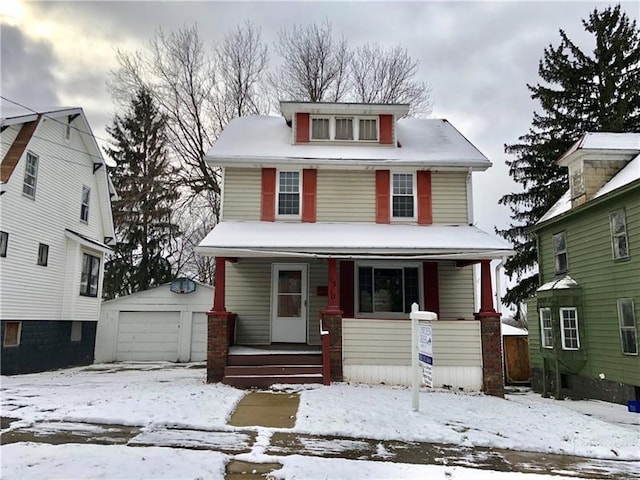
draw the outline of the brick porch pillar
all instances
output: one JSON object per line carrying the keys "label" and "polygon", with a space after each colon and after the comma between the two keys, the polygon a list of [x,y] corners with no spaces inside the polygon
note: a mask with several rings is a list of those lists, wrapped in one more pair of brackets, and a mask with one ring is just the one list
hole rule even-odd
{"label": "brick porch pillar", "polygon": [[332,381],[342,381],[343,377],[342,360],[342,318],[343,312],[340,308],[339,290],[339,286],[337,270],[337,263],[335,258],[328,258],[328,302],[326,310],[321,311],[322,322],[323,328],[329,332],[330,344],[330,369]]}
{"label": "brick porch pillar", "polygon": [[480,310],[475,317],[480,321],[481,333],[483,380],[483,390],[486,394],[499,397],[504,397],[504,384],[501,327],[500,313],[496,312],[493,303],[490,260],[481,260],[481,303]]}
{"label": "brick porch pillar", "polygon": [[227,358],[229,351],[229,347],[233,333],[233,322],[235,319],[235,314],[226,311],[225,302],[225,257],[216,257],[215,262],[214,297],[212,310],[206,313],[208,317],[207,344],[207,382],[209,383],[221,381],[224,375],[224,370],[227,364]]}

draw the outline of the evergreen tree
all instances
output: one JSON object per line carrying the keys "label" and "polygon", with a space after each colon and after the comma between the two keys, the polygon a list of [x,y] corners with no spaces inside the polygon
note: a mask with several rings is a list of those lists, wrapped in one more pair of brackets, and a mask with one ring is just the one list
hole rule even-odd
{"label": "evergreen tree", "polygon": [[104,287],[104,298],[111,298],[144,290],[171,281],[172,270],[170,261],[172,242],[179,233],[179,227],[172,222],[172,210],[179,196],[174,184],[176,169],[171,166],[167,153],[166,116],[160,113],[148,91],[142,88],[131,102],[129,109],[123,117],[116,115],[112,125],[106,129],[113,139],[112,146],[108,151],[109,156],[117,162],[113,175],[113,180],[119,199],[113,202],[113,212],[117,243],[113,253],[106,264]]}
{"label": "evergreen tree", "polygon": [[524,192],[504,195],[499,203],[510,206],[512,222],[509,229],[495,231],[514,245],[517,254],[505,263],[506,274],[519,278],[519,284],[506,292],[504,302],[515,306],[534,293],[539,284],[538,274],[531,274],[537,259],[535,239],[525,230],[537,222],[568,188],[567,171],[556,165],[556,160],[585,132],[640,132],[640,34],[635,21],[631,22],[619,5],[601,11],[594,9],[587,20],[582,21],[585,31],[593,35],[596,44],[592,55],[585,53],[568,38],[564,31],[560,30],[561,41],[558,47],[547,46],[539,65],[539,75],[543,82],[533,86],[527,84],[533,99],[539,101],[542,113],[534,112],[531,129],[517,143],[505,146],[506,153],[514,155],[514,159],[507,162],[512,178],[523,186]]}

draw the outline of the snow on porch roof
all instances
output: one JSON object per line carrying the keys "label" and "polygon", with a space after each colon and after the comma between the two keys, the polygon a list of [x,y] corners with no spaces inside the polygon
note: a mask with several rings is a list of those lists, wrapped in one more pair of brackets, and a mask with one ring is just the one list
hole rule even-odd
{"label": "snow on porch roof", "polygon": [[252,257],[283,256],[335,257],[342,258],[360,257],[365,258],[381,257],[406,258],[460,259],[500,258],[514,254],[511,247],[503,241],[473,226],[437,225],[422,226],[411,225],[355,223],[296,223],[245,221],[231,221],[218,224],[203,240],[197,248],[197,252],[206,256]]}
{"label": "snow on porch roof", "polygon": [[422,119],[408,118],[397,120],[397,140],[400,146],[382,146],[378,144],[349,144],[334,142],[292,144],[291,130],[283,117],[269,116],[236,117],[228,124],[205,157],[212,165],[219,166],[267,164],[310,164],[318,166],[361,165],[368,167],[399,165],[423,167],[471,167],[475,170],[482,171],[490,167],[492,163],[450,123],[443,119]]}

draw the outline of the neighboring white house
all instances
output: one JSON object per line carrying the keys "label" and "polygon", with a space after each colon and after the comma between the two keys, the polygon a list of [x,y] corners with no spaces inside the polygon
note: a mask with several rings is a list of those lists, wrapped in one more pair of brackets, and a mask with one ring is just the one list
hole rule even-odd
{"label": "neighboring white house", "polygon": [[[211,309],[213,298],[213,288],[209,285],[178,278],[175,282],[104,302],[102,306],[96,339],[95,362],[128,361],[171,361],[175,362],[202,361],[206,360],[207,322],[206,312]],[[182,282],[189,283],[194,289],[179,287]]]}
{"label": "neighboring white house", "polygon": [[0,316],[2,328],[2,374],[27,373],[66,366],[92,363],[97,321],[99,316],[105,255],[115,239],[110,197],[114,194],[103,157],[81,108],[54,108],[40,109],[36,112],[3,105],[1,126],[0,231]]}

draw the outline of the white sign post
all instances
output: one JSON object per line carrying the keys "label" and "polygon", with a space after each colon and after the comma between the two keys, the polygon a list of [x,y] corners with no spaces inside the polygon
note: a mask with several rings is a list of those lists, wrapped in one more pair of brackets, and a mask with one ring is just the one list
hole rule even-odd
{"label": "white sign post", "polygon": [[[413,411],[419,411],[419,389],[422,381],[430,387],[433,385],[433,378],[432,365],[433,367],[432,330],[431,325],[427,324],[419,325],[419,320],[428,321],[432,321],[437,320],[437,314],[430,312],[420,312],[418,306],[415,302],[412,306],[411,317],[412,365],[412,405]],[[421,364],[424,370],[421,372]]]}

